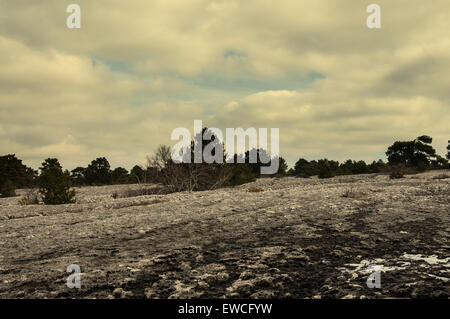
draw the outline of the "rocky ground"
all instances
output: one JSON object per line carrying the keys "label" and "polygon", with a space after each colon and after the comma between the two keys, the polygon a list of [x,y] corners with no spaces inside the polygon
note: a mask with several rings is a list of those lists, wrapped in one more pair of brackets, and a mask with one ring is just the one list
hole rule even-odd
{"label": "rocky ground", "polygon": [[[202,192],[144,196],[112,199],[112,193],[123,194],[128,188],[140,188],[136,185],[78,188],[76,204],[56,206],[33,205],[23,206],[18,204],[20,197],[0,199],[0,298],[309,298],[381,298],[450,297],[449,280],[450,276],[449,235],[450,179],[434,179],[436,175],[450,172],[440,171],[408,176],[403,179],[391,180],[385,175],[344,176],[325,180],[292,178],[276,179],[261,179],[254,183],[232,188]],[[66,270],[71,263],[81,266],[81,289],[66,287],[68,274]],[[377,265],[381,271],[381,288],[369,289],[366,284],[370,265]]]}

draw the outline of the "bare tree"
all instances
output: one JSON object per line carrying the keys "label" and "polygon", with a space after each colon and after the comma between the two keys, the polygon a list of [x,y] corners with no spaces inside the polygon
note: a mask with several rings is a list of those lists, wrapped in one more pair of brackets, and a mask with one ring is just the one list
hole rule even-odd
{"label": "bare tree", "polygon": [[225,163],[175,163],[171,158],[171,151],[170,147],[164,145],[160,145],[153,156],[147,158],[147,169],[154,169],[157,181],[168,187],[173,191],[185,191],[208,190],[222,187],[227,184],[232,175],[231,167]]}

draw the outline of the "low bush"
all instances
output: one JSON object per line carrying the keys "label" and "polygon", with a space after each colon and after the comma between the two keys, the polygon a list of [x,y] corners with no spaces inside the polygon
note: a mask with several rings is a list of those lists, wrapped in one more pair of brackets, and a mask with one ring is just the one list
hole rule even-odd
{"label": "low bush", "polygon": [[63,172],[62,168],[57,159],[47,159],[43,164],[41,175],[40,175],[38,180],[39,184],[39,191],[42,195],[43,202],[47,205],[55,205],[73,203],[75,202],[75,191],[70,189],[71,187],[71,179],[68,172]]}

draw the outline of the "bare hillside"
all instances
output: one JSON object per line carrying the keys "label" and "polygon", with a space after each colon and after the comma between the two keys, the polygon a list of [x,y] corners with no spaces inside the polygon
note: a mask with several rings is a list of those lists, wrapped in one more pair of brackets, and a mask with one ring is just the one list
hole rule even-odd
{"label": "bare hillside", "polygon": [[[450,273],[449,235],[450,179],[432,178],[445,171],[420,174],[393,181],[383,175],[346,176],[323,180],[312,178],[261,179],[254,183],[232,188],[201,192],[144,196],[112,199],[113,192],[120,194],[129,188],[140,188],[136,185],[77,188],[77,204],[54,206],[35,205],[19,206],[20,197],[0,199],[0,297],[45,298],[209,298],[217,297],[234,298],[319,298],[450,297],[449,283]],[[66,287],[66,267],[76,263],[82,268],[81,289]],[[369,265],[378,265],[381,270],[381,288],[369,289],[366,284]]]}

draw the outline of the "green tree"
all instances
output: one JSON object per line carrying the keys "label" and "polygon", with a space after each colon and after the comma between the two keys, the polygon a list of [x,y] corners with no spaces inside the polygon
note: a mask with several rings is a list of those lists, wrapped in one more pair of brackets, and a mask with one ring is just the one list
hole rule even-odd
{"label": "green tree", "polygon": [[278,174],[283,175],[287,175],[288,167],[286,160],[282,157],[279,157],[279,165]]}
{"label": "green tree", "polygon": [[357,162],[355,160],[354,163],[352,173],[353,174],[365,174],[369,173],[369,169],[365,161],[361,160]]}
{"label": "green tree", "polygon": [[16,196],[15,189],[16,189],[14,183],[9,180],[6,181],[6,182],[1,185],[0,192],[0,197],[4,198],[8,197],[12,197]]}
{"label": "green tree", "polygon": [[307,166],[308,168],[309,162],[305,159],[301,158],[295,163],[294,168],[294,174],[298,176],[303,176],[301,175],[307,176],[311,176],[306,173]]}
{"label": "green tree", "polygon": [[341,174],[345,175],[350,174],[352,174],[354,169],[354,160],[353,162],[350,158],[343,163],[340,164],[340,170]]}
{"label": "green tree", "polygon": [[38,180],[39,186],[39,190],[42,195],[44,203],[48,205],[57,205],[61,204],[74,203],[75,192],[70,189],[71,185],[71,179],[68,171],[63,172],[62,167],[56,158],[48,158],[42,163],[41,172]]}
{"label": "green tree", "polygon": [[[265,149],[261,148],[259,149],[252,149],[248,151],[245,152],[245,163],[249,164],[255,174],[259,176],[261,173],[261,167],[266,166],[270,166],[271,164],[271,158],[270,156]],[[256,162],[251,164],[250,159],[251,158],[255,158]]]}
{"label": "green tree", "polygon": [[107,185],[111,183],[111,174],[110,165],[108,161],[105,157],[101,157],[92,161],[87,167],[85,172],[85,176],[87,184],[92,185]]}
{"label": "green tree", "polygon": [[295,163],[294,168],[294,170],[295,176],[302,177],[308,177],[318,175],[320,170],[318,162],[314,160],[309,162],[305,159],[301,158]]}
{"label": "green tree", "polygon": [[421,169],[425,169],[429,166],[430,162],[430,158],[436,157],[436,153],[435,149],[431,146],[432,138],[428,136],[424,135],[419,137],[412,141],[398,141],[391,145],[386,152],[388,159],[389,164],[393,165],[402,164],[412,167],[416,167]]}
{"label": "green tree", "polygon": [[58,160],[59,159],[53,158],[47,158],[41,165],[43,166],[39,168],[43,173],[43,171],[47,171],[51,169],[52,168],[58,168],[62,170],[62,167]]}
{"label": "green tree", "polygon": [[16,157],[15,154],[9,154],[4,156],[0,156],[0,190],[2,187],[2,185],[9,181],[16,187],[26,187],[30,186],[34,183],[36,176],[37,172],[30,168],[24,165],[21,160]]}
{"label": "green tree", "polygon": [[131,169],[130,174],[130,176],[133,181],[139,183],[146,183],[147,181],[146,170],[144,170],[141,166],[137,165],[136,165]]}
{"label": "green tree", "polygon": [[129,176],[128,172],[125,168],[119,167],[118,167],[111,172],[111,179],[114,184],[125,184],[129,182]]}
{"label": "green tree", "polygon": [[[215,189],[228,185],[232,174],[232,166],[225,162],[226,156],[225,150],[221,141],[210,131],[206,128],[203,128],[201,133],[196,134],[190,144],[190,151],[188,147],[182,156],[183,161],[179,163],[172,160],[170,147],[162,145],[158,147],[154,155],[148,158],[147,167],[151,169],[155,177],[155,181],[161,183],[173,191],[195,191]],[[213,160],[211,163],[206,162],[204,157],[200,163],[195,163],[195,152],[197,148],[201,153],[210,152],[214,159],[222,158],[222,163]]]}
{"label": "green tree", "polygon": [[378,173],[382,171],[385,167],[385,163],[380,159],[377,161],[373,161],[368,167],[369,171],[372,173]]}
{"label": "green tree", "polygon": [[77,167],[71,171],[71,178],[74,185],[81,186],[86,184],[86,178],[85,176],[86,168],[82,167]]}
{"label": "green tree", "polygon": [[233,163],[232,165],[231,163],[232,169],[232,174],[229,182],[231,186],[234,186],[243,184],[255,181],[258,175],[255,174],[251,166],[247,163]]}
{"label": "green tree", "polygon": [[319,173],[319,178],[330,178],[334,176],[335,176],[335,171],[336,171],[339,164],[338,162],[334,161],[330,161],[326,159],[322,159],[318,161]]}
{"label": "green tree", "polygon": [[431,165],[433,169],[443,169],[447,168],[448,164],[448,160],[445,158],[441,156],[437,155],[435,160],[433,160],[431,161]]}

